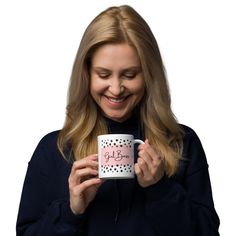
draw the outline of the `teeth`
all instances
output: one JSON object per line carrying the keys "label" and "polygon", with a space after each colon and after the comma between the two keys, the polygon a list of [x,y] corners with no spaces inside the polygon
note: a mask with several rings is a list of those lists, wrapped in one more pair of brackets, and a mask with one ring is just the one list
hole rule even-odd
{"label": "teeth", "polygon": [[120,99],[116,98],[109,98],[111,97],[107,98],[112,102],[117,102],[117,103],[121,102],[125,100],[125,98],[118,98]]}

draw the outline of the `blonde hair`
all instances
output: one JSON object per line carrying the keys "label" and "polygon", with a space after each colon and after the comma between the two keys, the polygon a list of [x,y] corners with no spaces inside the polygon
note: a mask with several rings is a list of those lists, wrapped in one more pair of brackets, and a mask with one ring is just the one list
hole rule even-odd
{"label": "blonde hair", "polygon": [[71,158],[65,155],[65,150],[68,145],[73,153],[76,160],[80,159],[92,153],[97,153],[97,135],[108,133],[108,129],[105,121],[98,109],[89,92],[90,82],[89,70],[92,56],[97,48],[105,44],[111,44],[127,43],[135,48],[139,56],[145,82],[146,89],[144,97],[139,105],[140,110],[141,126],[146,139],[147,137],[151,144],[157,147],[165,158],[166,172],[168,176],[175,174],[182,151],[182,131],[175,118],[171,110],[171,103],[167,80],[165,75],[165,71],[159,49],[156,40],[151,31],[148,25],[140,15],[130,6],[125,5],[118,7],[111,7],[99,14],[88,26],[83,36],[77,53],[72,71],[68,96],[68,101],[66,119],[63,129],[60,131],[58,139],[58,147],[63,156],[67,159]]}

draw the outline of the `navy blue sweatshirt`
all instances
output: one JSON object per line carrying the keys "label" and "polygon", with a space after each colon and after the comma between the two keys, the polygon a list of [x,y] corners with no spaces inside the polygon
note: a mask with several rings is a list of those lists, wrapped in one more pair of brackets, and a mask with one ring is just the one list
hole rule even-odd
{"label": "navy blue sweatshirt", "polygon": [[[194,131],[186,126],[182,126],[185,132],[184,141],[183,159],[181,160],[177,174],[173,177],[169,178],[165,176],[158,183],[146,188],[140,187],[136,178],[124,180],[107,180],[100,187],[95,198],[89,205],[84,214],[76,216],[70,211],[68,180],[72,164],[64,160],[59,151],[56,144],[59,131],[52,132],[41,139],[29,163],[24,183],[17,220],[16,231],[18,236],[55,236],[59,235],[68,236],[98,236],[102,235],[127,236],[218,236],[219,219],[214,208],[207,161],[200,140]],[[132,118],[122,123],[118,123],[108,119],[109,133],[126,133],[133,134],[135,138],[143,138],[139,127],[138,120]],[[137,151],[135,155],[137,159]]]}

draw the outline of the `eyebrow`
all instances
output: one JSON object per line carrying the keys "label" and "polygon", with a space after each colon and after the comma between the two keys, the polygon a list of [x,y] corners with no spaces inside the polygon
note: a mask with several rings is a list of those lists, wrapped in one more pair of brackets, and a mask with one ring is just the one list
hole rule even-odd
{"label": "eyebrow", "polygon": [[97,71],[105,71],[109,72],[112,70],[106,69],[108,68],[98,67],[91,67],[92,70]]}
{"label": "eyebrow", "polygon": [[[132,67],[128,67],[121,70],[122,72],[133,71],[141,72],[142,70],[140,66],[130,66]],[[103,71],[110,72],[112,71],[108,69],[103,67],[98,67],[100,66],[96,67],[97,66],[93,67],[90,69],[97,71]]]}

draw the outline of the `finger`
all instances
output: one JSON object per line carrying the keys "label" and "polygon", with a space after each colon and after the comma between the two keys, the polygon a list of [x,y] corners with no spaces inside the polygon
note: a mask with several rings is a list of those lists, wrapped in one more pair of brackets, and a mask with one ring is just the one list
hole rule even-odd
{"label": "finger", "polygon": [[160,176],[163,176],[164,170],[164,158],[160,151],[157,149],[152,147],[149,142],[150,141],[146,140],[146,145],[147,143],[146,150],[152,158],[152,163],[149,167],[151,175],[154,179],[159,179]]}
{"label": "finger", "polygon": [[98,168],[98,163],[97,161],[85,160],[81,160],[79,161],[74,163],[72,167],[71,173],[72,175],[78,170],[86,168],[89,168],[97,170]]}
{"label": "finger", "polygon": [[137,176],[137,179],[140,185],[143,186],[144,186],[145,181],[144,180],[145,178],[143,173],[142,170],[138,164],[137,162],[135,165],[135,172]]}
{"label": "finger", "polygon": [[154,162],[161,161],[163,159],[162,156],[161,152],[156,148],[154,148],[154,147],[150,145],[148,138],[146,141],[145,139],[145,149]]}
{"label": "finger", "polygon": [[94,155],[91,155],[80,160],[74,162],[72,168],[71,173],[74,174],[74,173],[77,169],[84,168],[89,166],[93,168],[97,169],[98,165],[97,156],[97,154],[92,154]]}
{"label": "finger", "polygon": [[[143,158],[147,158],[148,157],[150,158],[147,163],[150,173],[150,174],[154,179],[157,176],[161,169],[163,169],[163,160],[161,156],[159,151],[153,148],[148,144],[145,150],[146,155],[143,156]],[[146,159],[145,159],[146,161],[148,160]]]}
{"label": "finger", "polygon": [[144,149],[145,148],[145,144],[139,144],[137,148],[138,150],[139,151]]}
{"label": "finger", "polygon": [[79,185],[79,190],[81,193],[85,191],[87,189],[91,187],[95,187],[98,188],[102,183],[101,179],[97,178],[92,178],[94,179],[90,179],[85,181]]}
{"label": "finger", "polygon": [[98,178],[92,178],[94,179],[90,179],[85,181],[79,185],[76,186],[70,189],[70,192],[74,195],[72,196],[77,196],[84,192],[87,189],[93,186],[99,187],[102,183],[102,180]]}
{"label": "finger", "polygon": [[97,176],[98,175],[98,171],[90,168],[82,168],[84,169],[79,169],[74,172],[74,173],[69,176],[69,186],[72,187],[79,184],[84,180],[92,178]]}
{"label": "finger", "polygon": [[84,169],[80,169],[76,170],[75,174],[73,175],[77,178],[81,178],[89,176],[96,176],[98,175],[98,171],[90,168],[82,168]]}
{"label": "finger", "polygon": [[139,152],[140,151],[146,149],[148,147],[150,147],[150,143],[149,143],[148,139],[146,139],[144,144],[140,144],[138,147]]}
{"label": "finger", "polygon": [[80,184],[81,190],[83,191],[88,188],[92,186],[101,184],[102,182],[103,181],[99,178],[92,178],[90,179],[89,179]]}
{"label": "finger", "polygon": [[152,158],[146,150],[147,149],[142,149],[144,150],[139,151],[138,155],[139,157],[140,158],[144,160],[148,166],[152,163],[153,159],[152,161]]}
{"label": "finger", "polygon": [[143,176],[143,175],[142,171],[137,163],[134,165],[134,170],[136,175],[137,175],[138,178],[142,178]]}
{"label": "finger", "polygon": [[149,174],[149,169],[146,162],[141,158],[138,158],[137,163],[142,172],[143,176],[145,176]]}

